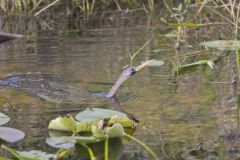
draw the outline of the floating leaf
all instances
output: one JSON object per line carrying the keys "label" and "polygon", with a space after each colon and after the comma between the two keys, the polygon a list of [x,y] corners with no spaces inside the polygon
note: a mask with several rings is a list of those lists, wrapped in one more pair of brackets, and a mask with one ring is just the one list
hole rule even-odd
{"label": "floating leaf", "polygon": [[59,117],[51,121],[48,128],[53,130],[64,131],[73,132],[74,136],[76,133],[85,132],[92,132],[92,126],[98,125],[102,120],[105,120],[108,125],[108,126],[112,126],[115,123],[119,123],[124,127],[132,127],[136,126],[135,122],[128,118],[126,114],[119,112],[111,110],[105,109],[94,108],[92,109],[87,109],[82,112],[79,113],[76,117],[80,122],[74,120],[71,116]]}
{"label": "floating leaf", "polygon": [[13,128],[5,127],[0,127],[0,139],[6,142],[13,143],[19,141],[25,137],[25,134],[21,131]]}
{"label": "floating leaf", "polygon": [[46,143],[52,147],[57,148],[65,149],[69,149],[74,147],[76,143],[76,141],[72,136],[66,137],[68,136],[65,136],[61,137],[51,137],[46,139]]}
{"label": "floating leaf", "polygon": [[69,116],[65,116],[67,117],[59,117],[55,119],[50,122],[48,128],[52,130],[64,131],[69,132],[73,132],[74,136],[76,133],[83,132],[91,132],[92,125],[94,125],[98,123],[99,122],[79,122],[74,120],[73,117]]}
{"label": "floating leaf", "polygon": [[94,137],[90,136],[91,137],[83,136],[64,136],[60,137],[51,137],[46,139],[46,143],[51,146],[55,148],[68,149],[72,148],[76,145],[74,144],[82,144],[95,143],[100,141],[100,140]]}
{"label": "floating leaf", "polygon": [[22,160],[50,160],[56,158],[56,155],[55,154],[51,154],[40,151],[35,150],[29,151],[23,151],[21,152],[11,148],[5,147],[7,146],[3,146],[1,147],[5,149],[9,152],[14,155],[17,159]]}
{"label": "floating leaf", "polygon": [[74,136],[77,133],[82,131],[83,132],[88,132],[92,130],[90,130],[91,126],[87,128],[86,125],[87,124],[82,124],[79,122],[75,121],[73,117],[70,115],[66,115],[68,116],[60,117],[59,117],[55,119],[50,122],[48,128],[50,129],[62,131],[72,132]]}
{"label": "floating leaf", "polygon": [[109,127],[106,128],[106,133],[108,136],[108,138],[118,137],[122,137],[124,133],[124,129],[122,125],[118,123],[115,123],[113,126]]}
{"label": "floating leaf", "polygon": [[68,128],[70,127],[63,126],[65,125],[61,123],[61,118],[63,117],[59,117],[55,119],[50,121],[48,128],[49,129],[57,130],[62,131],[72,132],[70,131],[72,130]]}
{"label": "floating leaf", "polygon": [[0,112],[0,125],[6,124],[10,119],[8,116]]}
{"label": "floating leaf", "polygon": [[215,48],[219,50],[233,50],[240,49],[240,41],[230,40],[217,40],[213,41],[209,41],[203,42],[200,44],[208,48]]}
{"label": "floating leaf", "polygon": [[96,108],[88,108],[76,115],[76,119],[81,122],[84,122],[97,121],[97,122],[104,119],[109,119],[113,117],[114,116],[116,116],[120,118],[126,118],[127,116],[126,114],[116,111],[106,109]]}
{"label": "floating leaf", "polygon": [[77,132],[77,123],[71,115],[66,115],[68,116],[62,117],[60,119],[60,123],[64,125],[63,126],[69,130],[71,130],[73,133],[74,136]]}

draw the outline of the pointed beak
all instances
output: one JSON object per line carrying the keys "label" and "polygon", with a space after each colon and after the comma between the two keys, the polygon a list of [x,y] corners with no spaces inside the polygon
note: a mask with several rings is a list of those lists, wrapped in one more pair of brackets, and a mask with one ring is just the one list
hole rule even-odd
{"label": "pointed beak", "polygon": [[152,62],[154,61],[152,60],[148,60],[150,61],[147,61],[140,65],[135,67],[135,71],[137,72]]}

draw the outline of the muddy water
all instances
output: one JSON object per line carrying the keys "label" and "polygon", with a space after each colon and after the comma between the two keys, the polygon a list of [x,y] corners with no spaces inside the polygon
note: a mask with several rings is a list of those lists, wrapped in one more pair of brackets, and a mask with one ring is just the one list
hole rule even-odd
{"label": "muddy water", "polygon": [[[175,50],[176,37],[165,36],[175,29],[160,27],[154,31],[146,20],[133,24],[124,23],[110,24],[101,26],[83,27],[65,27],[55,30],[51,30],[47,27],[43,29],[37,25],[35,19],[29,22],[30,26],[23,28],[16,29],[26,37],[0,45],[0,73],[1,77],[26,73],[42,75],[40,79],[45,79],[49,82],[55,82],[63,88],[70,90],[81,90],[85,94],[79,94],[79,99],[69,94],[64,95],[73,100],[69,104],[60,96],[51,101],[36,94],[38,86],[34,86],[30,82],[25,84],[32,92],[25,91],[13,86],[0,85],[0,111],[10,116],[11,120],[7,125],[24,131],[27,136],[24,140],[11,146],[22,150],[39,149],[50,152],[55,151],[44,143],[48,133],[47,127],[50,120],[60,115],[69,113],[74,114],[88,107],[98,107],[112,109],[119,107],[105,99],[96,96],[110,89],[125,65],[129,64],[129,54],[139,49],[147,40],[152,39],[151,44],[133,61],[136,65],[147,59],[161,59],[165,61],[164,66],[146,68],[127,81],[117,94],[118,99],[124,111],[132,114],[141,121],[141,125],[133,135],[153,149],[161,159],[235,159],[240,157],[239,147],[240,137],[238,133],[237,112],[238,97],[236,91],[238,83],[231,83],[235,75],[234,61],[232,55],[219,58],[223,53],[212,50],[204,52],[205,54],[187,58],[173,58],[175,64],[184,64],[203,59],[218,58],[213,70],[206,66],[201,66],[190,72],[173,77],[174,68],[170,59],[177,55],[195,52],[204,49],[197,44],[209,38],[209,34],[196,34],[183,37],[184,42],[180,51]],[[150,159],[145,151],[138,145],[131,141],[123,145],[119,141],[111,147],[119,146],[119,159],[123,160],[144,159]],[[52,88],[48,87],[47,91],[52,93]],[[59,95],[64,94],[63,90],[59,90]],[[18,20],[14,22],[21,26]]]}

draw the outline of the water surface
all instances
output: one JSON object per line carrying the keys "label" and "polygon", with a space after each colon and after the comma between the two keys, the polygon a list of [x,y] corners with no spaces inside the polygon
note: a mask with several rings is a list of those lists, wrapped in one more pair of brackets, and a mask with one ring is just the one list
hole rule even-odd
{"label": "water surface", "polygon": [[[119,23],[117,28],[114,24],[110,26],[74,27],[67,27],[54,30],[44,29],[36,25],[35,19],[30,19],[31,30],[25,27],[17,29],[26,37],[0,45],[0,75],[3,76],[29,73],[40,74],[43,79],[63,85],[67,89],[86,91],[88,96],[79,94],[79,99],[74,97],[71,103],[67,103],[58,96],[56,101],[49,101],[24,90],[12,87],[1,86],[0,99],[0,111],[10,116],[11,120],[7,125],[20,129],[26,133],[26,138],[20,142],[11,146],[21,150],[40,149],[46,151],[54,151],[44,143],[48,133],[47,127],[50,120],[58,116],[70,113],[74,115],[88,107],[98,107],[112,109],[116,109],[116,105],[103,98],[92,96],[98,93],[107,92],[120,74],[123,67],[129,63],[129,53],[133,53],[144,44],[147,40],[152,39],[151,44],[145,48],[141,54],[134,60],[134,64],[138,65],[142,61],[155,58],[165,60],[165,65],[156,68],[150,67],[145,69],[128,80],[117,94],[123,110],[137,117],[141,121],[141,125],[133,135],[153,149],[161,159],[230,159],[240,158],[238,144],[239,138],[237,120],[237,96],[235,83],[230,83],[235,73],[233,66],[234,62],[231,55],[218,60],[213,70],[206,66],[200,66],[193,72],[185,74],[179,74],[177,78],[173,76],[173,65],[169,59],[174,56],[193,52],[204,49],[197,44],[209,38],[209,35],[187,35],[180,51],[175,51],[176,38],[166,36],[173,28],[160,27],[154,31],[147,20],[133,22],[137,24]],[[124,145],[119,159],[123,160],[142,159],[150,159],[145,151],[138,145],[131,141]],[[188,63],[198,59],[216,58],[215,51],[208,51],[202,56],[197,56],[186,60],[179,58],[181,63]]]}

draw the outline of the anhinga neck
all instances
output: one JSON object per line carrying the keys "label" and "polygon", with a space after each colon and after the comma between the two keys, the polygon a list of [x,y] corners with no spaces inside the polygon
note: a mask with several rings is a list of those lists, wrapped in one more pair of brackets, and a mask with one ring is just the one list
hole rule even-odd
{"label": "anhinga neck", "polygon": [[114,97],[116,93],[119,88],[129,77],[135,73],[134,70],[134,68],[132,67],[128,67],[130,68],[125,69],[122,73],[118,79],[109,91],[107,95],[105,96],[108,98]]}

